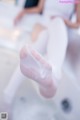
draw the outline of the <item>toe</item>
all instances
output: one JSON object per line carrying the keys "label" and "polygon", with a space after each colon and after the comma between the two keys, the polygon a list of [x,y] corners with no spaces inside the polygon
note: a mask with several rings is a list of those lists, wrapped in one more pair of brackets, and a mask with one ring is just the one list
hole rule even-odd
{"label": "toe", "polygon": [[27,48],[25,47],[23,47],[20,52],[20,59],[24,59],[27,55]]}

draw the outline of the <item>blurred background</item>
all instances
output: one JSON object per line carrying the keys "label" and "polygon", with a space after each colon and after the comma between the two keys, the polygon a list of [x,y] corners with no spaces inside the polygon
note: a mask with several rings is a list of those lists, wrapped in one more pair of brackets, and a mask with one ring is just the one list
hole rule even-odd
{"label": "blurred background", "polygon": [[[69,45],[68,46],[66,58],[63,67],[63,71],[62,80],[59,87],[56,95],[54,98],[54,100],[45,100],[41,99],[39,95],[37,94],[33,84],[28,80],[24,81],[22,85],[20,86],[19,90],[16,94],[16,98],[14,103],[14,107],[13,116],[14,120],[80,120],[80,29],[71,31],[68,32],[72,35],[70,37],[71,41]],[[2,92],[5,87],[8,83],[14,72],[19,64],[19,54],[20,50],[25,44],[26,43],[30,42],[30,36],[31,32],[30,29],[30,25],[27,25],[27,27],[25,27],[26,22],[23,21],[20,25],[16,26],[14,26],[12,20],[22,8],[24,3],[22,2],[24,1],[12,0],[0,0],[0,97],[2,94]],[[75,18],[75,15],[73,15],[72,19],[74,22]],[[28,79],[26,78],[24,77],[24,79]]]}

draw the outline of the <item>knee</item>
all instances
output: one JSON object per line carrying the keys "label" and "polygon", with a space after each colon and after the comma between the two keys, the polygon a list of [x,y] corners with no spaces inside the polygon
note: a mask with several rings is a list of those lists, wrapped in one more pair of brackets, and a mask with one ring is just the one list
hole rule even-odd
{"label": "knee", "polygon": [[67,47],[68,41],[68,35],[67,28],[65,24],[63,19],[59,17],[56,18],[51,22],[49,27],[51,32],[55,31],[54,32],[56,37],[57,35],[57,38],[61,38],[60,43],[62,40],[62,44],[65,44]]}
{"label": "knee", "polygon": [[53,20],[52,24],[54,24],[54,23],[58,25],[65,25],[64,20],[62,18],[58,17],[57,17]]}
{"label": "knee", "polygon": [[59,17],[57,17],[54,19],[53,20],[49,25],[50,25],[49,29],[50,28],[60,31],[59,30],[63,32],[63,31],[67,32],[67,28],[65,24],[63,19]]}
{"label": "knee", "polygon": [[63,36],[63,39],[65,36],[66,40],[68,40],[68,36],[67,27],[65,24],[63,19],[59,17],[58,17],[53,20],[55,21],[51,23],[53,24],[55,29],[58,31],[59,31],[59,34],[60,32]]}

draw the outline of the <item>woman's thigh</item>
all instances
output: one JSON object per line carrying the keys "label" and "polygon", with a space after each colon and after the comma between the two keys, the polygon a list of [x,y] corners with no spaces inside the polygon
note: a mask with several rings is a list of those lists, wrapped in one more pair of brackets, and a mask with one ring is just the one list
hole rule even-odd
{"label": "woman's thigh", "polygon": [[32,33],[31,34],[31,38],[32,42],[35,42],[37,39],[39,35],[42,31],[46,29],[46,27],[40,24],[36,24],[33,29]]}
{"label": "woman's thigh", "polygon": [[62,67],[63,62],[65,58],[67,46],[68,44],[68,39],[67,28],[64,22],[61,18],[55,18],[52,22],[51,24],[50,22],[49,34],[50,38],[48,42],[47,53],[48,58],[53,65],[54,65],[56,70],[59,71],[60,71],[60,70]]}

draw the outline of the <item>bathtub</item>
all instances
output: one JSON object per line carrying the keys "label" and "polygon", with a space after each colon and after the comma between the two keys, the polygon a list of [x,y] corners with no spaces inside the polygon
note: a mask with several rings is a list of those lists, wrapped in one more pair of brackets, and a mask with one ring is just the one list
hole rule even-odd
{"label": "bathtub", "polygon": [[[63,68],[62,80],[61,81],[56,95],[53,100],[46,100],[41,98],[37,92],[32,81],[24,77],[23,83],[20,87],[16,94],[15,100],[13,106],[13,120],[55,120],[80,120],[80,84],[79,80],[77,80],[69,64],[65,61]],[[16,8],[12,5],[10,9],[10,7],[5,4],[1,8],[2,3],[1,2],[0,8],[1,10],[6,7],[9,7],[9,12],[11,8],[12,9],[17,12],[13,14],[10,19],[7,16],[5,16],[1,13],[0,20],[0,96],[1,96],[2,96],[2,92],[5,88],[9,81],[11,77],[15,71],[19,63],[19,52],[22,46],[27,42],[29,42],[30,37],[30,33],[29,29],[25,29],[24,26],[22,28],[21,26],[16,28],[14,27],[11,21],[11,19],[13,19],[16,14],[16,13],[20,11],[20,8]],[[0,98],[0,102],[2,100],[1,97]],[[12,14],[8,12],[7,14]],[[6,23],[5,20],[4,22],[5,18],[6,17]]]}

